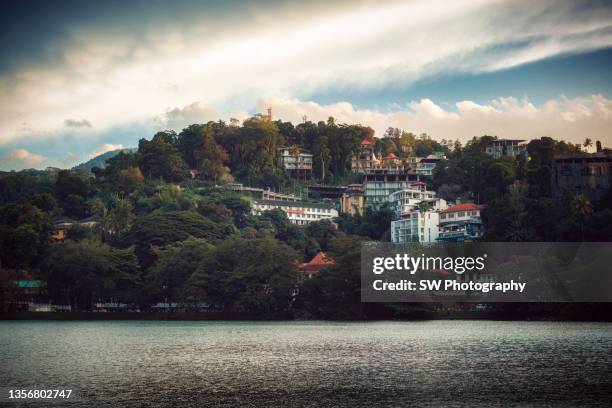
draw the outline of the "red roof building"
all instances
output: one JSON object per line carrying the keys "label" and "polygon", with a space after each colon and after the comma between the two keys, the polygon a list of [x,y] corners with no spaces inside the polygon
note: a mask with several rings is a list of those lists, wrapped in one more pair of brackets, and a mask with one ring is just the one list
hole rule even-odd
{"label": "red roof building", "polygon": [[373,142],[367,138],[366,138],[361,141],[361,145],[373,145]]}
{"label": "red roof building", "polygon": [[449,213],[465,211],[477,211],[481,209],[481,206],[478,205],[473,203],[464,203],[460,204],[457,204],[447,208],[440,213]]}
{"label": "red roof building", "polygon": [[398,159],[398,158],[394,153],[390,153],[390,154],[383,158],[383,160],[391,160]]}
{"label": "red roof building", "polygon": [[335,261],[331,258],[327,256],[325,252],[322,251],[317,253],[309,262],[300,264],[298,270],[303,273],[310,278],[315,275],[320,274],[321,270],[327,267],[334,265]]}

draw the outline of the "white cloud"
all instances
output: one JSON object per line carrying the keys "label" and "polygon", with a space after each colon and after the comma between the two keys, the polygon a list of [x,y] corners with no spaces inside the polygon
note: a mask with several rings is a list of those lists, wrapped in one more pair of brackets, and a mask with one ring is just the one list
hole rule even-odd
{"label": "white cloud", "polygon": [[0,158],[0,170],[5,171],[11,170],[34,169],[43,169],[47,167],[53,167],[66,168],[71,167],[77,163],[80,159],[80,155],[70,152],[66,153],[65,158],[53,158],[34,153],[22,148],[16,148],[8,151],[5,155]]}
{"label": "white cloud", "polygon": [[260,110],[266,106],[272,106],[274,117],[300,124],[304,115],[311,121],[320,121],[332,116],[340,123],[359,123],[374,128],[377,136],[381,136],[387,127],[396,127],[416,133],[427,133],[437,139],[459,139],[465,142],[472,137],[487,134],[501,137],[531,139],[543,136],[579,143],[588,137],[594,140],[601,140],[604,145],[612,147],[612,101],[599,95],[570,99],[563,96],[555,100],[550,100],[538,107],[525,99],[521,100],[514,98],[498,98],[485,105],[478,104],[472,101],[460,101],[455,104],[456,111],[446,110],[428,98],[408,103],[404,109],[398,109],[388,112],[355,109],[350,103],[345,102],[323,105],[312,102],[274,98],[262,99],[259,103]]}
{"label": "white cloud", "polygon": [[118,150],[123,148],[123,144],[104,144],[92,151],[91,156],[94,157],[110,151]]}
{"label": "white cloud", "polygon": [[41,164],[45,162],[46,158],[38,154],[32,153],[24,149],[12,149],[2,157],[2,170],[17,170],[33,168],[39,168]]}
{"label": "white cloud", "polygon": [[161,126],[169,129],[180,130],[189,125],[194,124],[199,124],[217,120],[222,116],[217,110],[212,108],[206,103],[202,101],[196,101],[182,108],[175,108],[167,112],[158,119]]}
{"label": "white cloud", "polygon": [[[571,1],[430,1],[423,0],[411,2],[354,2],[338,5],[310,7],[307,3],[257,10],[251,7],[232,19],[220,19],[215,15],[200,15],[191,22],[179,21],[133,29],[141,32],[113,34],[107,27],[73,27],[68,31],[73,36],[66,46],[53,48],[56,65],[25,67],[0,78],[0,147],[27,135],[47,137],[65,129],[61,118],[85,118],[101,132],[118,125],[148,120],[166,111],[165,119],[170,126],[206,119],[215,113],[207,107],[198,105],[177,111],[167,111],[203,99],[223,110],[250,107],[263,95],[275,95],[288,99],[299,98],[315,90],[329,87],[374,88],[400,83],[406,84],[424,77],[446,72],[485,72],[503,69],[557,55],[603,48],[612,45],[612,9],[604,7],[578,7]],[[454,114],[423,101],[412,107],[414,113],[452,120]],[[460,113],[467,114],[483,107],[462,105]],[[71,128],[86,137],[92,133],[87,127]],[[515,109],[532,109],[519,103]],[[492,104],[488,109],[506,109]],[[23,130],[23,123],[28,123],[28,131]]]}

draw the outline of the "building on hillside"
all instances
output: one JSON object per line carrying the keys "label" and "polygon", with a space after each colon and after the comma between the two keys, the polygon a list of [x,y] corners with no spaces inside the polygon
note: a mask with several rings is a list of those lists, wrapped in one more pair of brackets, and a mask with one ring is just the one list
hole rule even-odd
{"label": "building on hillside", "polygon": [[365,206],[365,194],[364,189],[362,184],[350,184],[342,194],[341,199],[340,197],[341,212],[351,215],[356,215],[358,214],[363,215]]}
{"label": "building on hillside", "polygon": [[324,199],[339,200],[347,188],[347,186],[336,186],[314,185],[308,185],[307,188],[307,197],[311,199]]}
{"label": "building on hillside", "polygon": [[418,175],[406,167],[401,166],[395,168],[381,167],[369,169],[365,174],[364,186],[365,196],[365,205],[376,208],[388,201],[390,194],[396,191],[407,188],[411,185],[418,181]]}
{"label": "building on hillside", "polygon": [[306,151],[297,147],[280,147],[278,150],[278,165],[291,175],[291,177],[304,179],[312,177],[313,163],[313,155]]}
{"label": "building on hillside", "polygon": [[439,212],[439,235],[437,239],[441,241],[468,242],[480,239],[484,234],[484,226],[481,220],[480,213],[482,206],[472,203],[455,204]]}
{"label": "building on hillside", "polygon": [[443,152],[437,152],[433,154],[421,159],[416,166],[416,173],[421,176],[426,176],[430,177],[433,176],[433,171],[440,161],[445,159]]}
{"label": "building on hillside", "polygon": [[489,154],[498,159],[502,157],[510,157],[515,158],[522,154],[526,152],[526,147],[525,140],[509,139],[494,139],[485,149],[486,153]]}
{"label": "building on hillside", "polygon": [[400,218],[407,214],[418,210],[422,203],[426,203],[429,210],[438,211],[446,209],[448,206],[446,201],[440,198],[436,198],[436,192],[425,190],[425,183],[418,182],[418,184],[414,184],[407,188],[391,193],[389,197],[389,203],[396,213],[396,217]]}
{"label": "building on hillside", "polygon": [[612,185],[612,154],[600,152],[601,153],[587,154],[588,153],[558,156],[554,158],[551,181],[552,181],[552,191],[555,196],[560,196],[564,193],[581,194],[587,196],[591,202],[597,202]]}
{"label": "building on hillside", "polygon": [[368,170],[375,166],[378,162],[375,155],[374,150],[374,142],[367,138],[362,140],[360,144],[359,151],[352,157],[351,162],[351,168],[353,172],[360,173],[364,173]]}
{"label": "building on hillside", "polygon": [[298,271],[302,273],[304,277],[311,278],[319,274],[324,268],[329,267],[335,265],[335,261],[324,252],[320,250],[309,262],[300,264],[298,267]]}
{"label": "building on hillside", "polygon": [[52,233],[51,235],[53,240],[60,241],[64,241],[67,231],[75,225],[80,225],[92,229],[97,225],[97,217],[91,216],[77,220],[67,217],[63,217],[57,218],[53,220],[51,229]]}
{"label": "building on hillside", "polygon": [[252,214],[258,215],[267,210],[279,209],[285,212],[290,222],[297,225],[306,225],[313,221],[332,220],[338,216],[338,212],[332,204],[320,203],[286,201],[270,200],[254,200],[252,203]]}
{"label": "building on hillside", "polygon": [[381,163],[383,167],[387,166],[388,167],[398,166],[402,164],[402,160],[393,153],[390,153],[390,154],[383,158],[382,157]]}
{"label": "building on hillside", "polygon": [[407,188],[394,192],[389,195],[389,201],[391,206],[394,210],[397,219],[391,222],[391,241],[395,243],[401,243],[416,242],[427,243],[436,242],[438,235],[439,211],[446,209],[448,206],[445,200],[436,197],[435,192],[426,190],[426,183],[418,181],[414,183]]}
{"label": "building on hillside", "polygon": [[439,211],[435,210],[420,211],[416,210],[404,214],[402,218],[391,222],[391,242],[399,244],[413,242],[428,243],[432,243],[437,241],[439,234]]}
{"label": "building on hillside", "polygon": [[17,311],[52,311],[49,302],[47,291],[47,281],[43,280],[34,280],[29,278],[12,281],[12,288],[2,294],[5,302],[4,307],[10,310]]}
{"label": "building on hillside", "polygon": [[272,191],[268,188],[266,189],[251,187],[244,186],[240,183],[229,183],[221,188],[226,188],[236,192],[253,194],[259,198],[266,200],[289,201],[300,201],[301,197],[296,196],[292,194],[284,194]]}

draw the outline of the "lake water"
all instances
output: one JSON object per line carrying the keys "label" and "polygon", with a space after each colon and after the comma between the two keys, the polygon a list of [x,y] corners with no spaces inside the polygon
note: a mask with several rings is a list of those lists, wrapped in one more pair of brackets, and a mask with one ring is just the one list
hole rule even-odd
{"label": "lake water", "polygon": [[464,406],[468,407],[521,406],[612,406],[612,323],[451,321],[351,323],[311,322],[183,322],[154,321],[62,322],[40,321],[0,322],[0,384],[4,386],[37,388],[55,386],[69,386],[79,390],[83,400],[70,406],[373,406]]}

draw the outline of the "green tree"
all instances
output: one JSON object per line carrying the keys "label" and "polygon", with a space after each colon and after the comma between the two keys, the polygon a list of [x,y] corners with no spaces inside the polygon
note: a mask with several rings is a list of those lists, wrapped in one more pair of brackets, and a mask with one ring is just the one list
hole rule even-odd
{"label": "green tree", "polygon": [[147,292],[150,299],[169,301],[181,303],[188,301],[190,288],[186,287],[187,282],[196,271],[200,264],[208,262],[209,258],[213,256],[214,247],[204,239],[189,237],[187,240],[170,245],[163,248],[155,248],[154,250],[157,260],[153,266],[149,269],[147,284]]}
{"label": "green tree", "polygon": [[[222,303],[225,310],[236,311],[252,312],[259,318],[278,316],[287,311],[291,304],[293,291],[297,282],[297,274],[295,270],[295,263],[298,258],[296,252],[284,243],[272,238],[257,238],[248,240],[238,237],[231,237],[221,243],[217,248],[216,253],[215,268],[203,268],[194,276],[193,283],[210,281],[210,275],[218,273],[224,279],[218,284],[223,290],[223,295],[216,299],[212,299],[214,303]],[[210,287],[204,286],[202,290],[206,291]],[[235,255],[240,252],[240,256]]]}
{"label": "green tree", "polygon": [[[48,284],[49,294],[54,301],[61,304],[68,301],[73,311],[91,310],[94,302],[111,300],[119,283],[125,285],[126,281],[132,284],[138,281],[138,266],[133,249],[115,250],[105,244],[95,241],[84,240],[80,241],[69,241],[52,245],[46,258],[42,269],[45,273]],[[134,287],[129,287],[128,291],[133,295]]]}
{"label": "green tree", "polygon": [[142,267],[147,268],[155,261],[155,254],[152,250],[151,246],[163,247],[177,242],[184,241],[191,236],[205,239],[214,244],[226,236],[228,232],[224,227],[197,213],[189,211],[177,211],[173,212],[157,212],[136,218],[124,242],[136,245],[136,251]]}
{"label": "green tree", "polygon": [[176,133],[167,131],[165,132],[159,132],[149,141],[142,139],[139,142],[138,152],[139,156],[139,167],[147,178],[152,179],[157,178],[163,181],[168,181],[173,182],[182,180],[186,173],[186,166],[176,146]]}
{"label": "green tree", "polygon": [[0,208],[0,268],[25,268],[38,264],[50,242],[50,220],[46,213],[29,203],[8,205]]}

